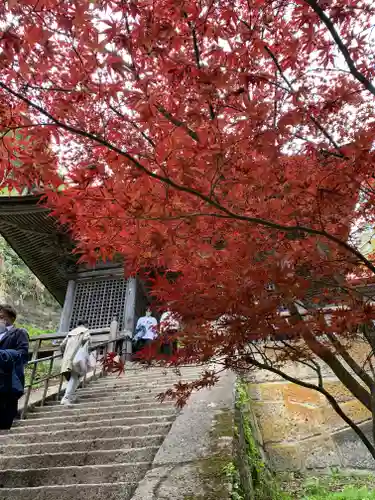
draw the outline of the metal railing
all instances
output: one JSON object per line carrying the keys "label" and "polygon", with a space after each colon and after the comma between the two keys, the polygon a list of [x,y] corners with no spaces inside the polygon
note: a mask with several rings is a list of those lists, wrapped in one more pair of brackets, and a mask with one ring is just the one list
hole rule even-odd
{"label": "metal railing", "polygon": [[[26,380],[24,402],[21,418],[25,418],[29,407],[30,399],[34,389],[38,389],[42,390],[42,395],[38,399],[37,404],[43,406],[47,398],[51,380],[57,379],[55,386],[57,390],[53,392],[53,396],[57,402],[61,396],[64,377],[60,372],[59,363],[55,360],[62,360],[63,354],[56,343],[57,342],[61,343],[67,334],[64,333],[60,334],[50,334],[34,337],[29,340],[32,347],[32,354],[31,359],[27,364],[25,368],[25,374]],[[87,376],[96,377],[105,375],[102,362],[108,352],[112,352],[116,350],[124,357],[127,335],[118,334],[117,329],[117,321],[113,320],[110,328],[93,330],[89,332],[94,343],[97,336],[109,335],[109,339],[95,344],[90,347],[90,353],[94,353],[95,365],[90,373],[85,375],[82,382],[83,387],[86,384]],[[50,343],[51,351],[57,352],[45,357],[39,357],[41,348],[46,341]],[[43,366],[42,375],[37,371]],[[54,346],[51,342],[55,342]]]}

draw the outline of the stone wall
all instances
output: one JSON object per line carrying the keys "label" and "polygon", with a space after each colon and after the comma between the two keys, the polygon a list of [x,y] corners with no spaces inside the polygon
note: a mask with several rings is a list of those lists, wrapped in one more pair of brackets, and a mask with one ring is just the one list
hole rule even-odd
{"label": "stone wall", "polygon": [[[288,382],[268,372],[258,371],[249,379],[248,390],[261,433],[265,451],[269,458],[271,469],[279,471],[291,470],[298,471],[325,469],[336,467],[347,469],[375,469],[375,464],[370,454],[354,433],[337,414],[328,403],[324,396],[317,392]],[[369,411],[351,395],[329,370],[324,369],[324,386],[335,397],[346,414],[354,420],[371,439],[372,420]],[[299,368],[291,364],[285,371],[290,374],[311,381],[312,374],[305,368]]]}

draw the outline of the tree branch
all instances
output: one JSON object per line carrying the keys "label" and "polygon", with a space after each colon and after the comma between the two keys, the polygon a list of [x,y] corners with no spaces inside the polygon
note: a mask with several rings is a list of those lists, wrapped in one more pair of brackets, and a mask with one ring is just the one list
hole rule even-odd
{"label": "tree branch", "polygon": [[310,332],[304,332],[302,336],[307,345],[314,354],[325,362],[332,370],[337,377],[353,395],[356,398],[371,412],[371,394],[348,372],[342,364],[332,352],[315,338]]}
{"label": "tree branch", "polygon": [[142,136],[151,146],[155,148],[155,144],[153,140],[146,134],[142,131],[136,123],[128,119],[113,106],[109,104],[110,109],[120,118],[131,124]]}
{"label": "tree branch", "polygon": [[[309,113],[307,113],[309,118],[317,128],[326,138],[334,147],[339,153],[341,158],[346,158],[341,151],[340,147],[332,137],[325,129],[315,117]],[[281,76],[288,86],[290,93],[295,94],[295,91],[292,85],[286,77],[281,66],[276,57],[266,44],[264,47],[266,51],[270,56],[277,68]]]}
{"label": "tree branch", "polygon": [[317,386],[313,384],[295,378],[285,373],[281,370],[272,365],[262,364],[251,357],[246,359],[249,364],[276,374],[290,382],[309,389],[314,390],[324,395],[332,407],[337,413],[353,430],[364,444],[374,459],[375,459],[375,449],[359,426],[345,414],[333,396],[325,389],[320,385]]}
{"label": "tree branch", "polygon": [[375,96],[375,88],[373,84],[358,70],[352,58],[348,49],[342,40],[332,21],[320,6],[316,0],[304,0],[314,11],[325,25],[330,33],[332,37],[343,56],[349,68],[351,73],[359,82],[363,84],[366,89]]}
{"label": "tree branch", "polygon": [[[370,261],[358,250],[346,242],[331,234],[325,231],[303,226],[288,226],[264,219],[260,218],[237,214],[225,207],[215,200],[195,189],[177,183],[168,177],[163,176],[146,168],[142,163],[125,151],[101,137],[89,132],[77,128],[63,122],[52,115],[43,108],[18,92],[1,82],[0,87],[8,93],[25,103],[30,107],[38,111],[44,116],[48,118],[57,126],[75,135],[89,139],[92,141],[102,145],[124,157],[143,173],[174,188],[179,191],[187,193],[203,201],[225,215],[216,215],[224,218],[233,219],[246,222],[289,233],[295,232],[321,236],[337,245],[341,248],[356,256],[367,268],[375,274],[375,265]],[[187,126],[172,117],[170,118],[176,121],[176,126],[181,126],[185,127]],[[188,129],[193,134],[192,138],[198,141],[198,136],[193,132]],[[170,114],[164,110],[167,116]]]}
{"label": "tree branch", "polygon": [[184,128],[187,132],[188,134],[194,141],[199,142],[199,138],[196,132],[189,128],[185,123],[181,121],[176,118],[163,107],[164,106],[158,105],[160,106],[157,106],[158,111],[174,125],[178,127]]}
{"label": "tree branch", "polygon": [[374,386],[374,382],[365,370],[361,368],[344,347],[334,334],[328,333],[327,332],[327,336],[339,354],[347,364],[353,371],[370,389]]}

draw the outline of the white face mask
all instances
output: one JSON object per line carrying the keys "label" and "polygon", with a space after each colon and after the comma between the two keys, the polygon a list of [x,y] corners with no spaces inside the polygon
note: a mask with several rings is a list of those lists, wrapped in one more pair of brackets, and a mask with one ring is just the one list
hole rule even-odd
{"label": "white face mask", "polygon": [[153,314],[152,313],[150,310],[146,310],[146,316],[149,317]]}
{"label": "white face mask", "polygon": [[1,320],[0,321],[0,334],[3,333],[7,330],[7,326],[5,321]]}

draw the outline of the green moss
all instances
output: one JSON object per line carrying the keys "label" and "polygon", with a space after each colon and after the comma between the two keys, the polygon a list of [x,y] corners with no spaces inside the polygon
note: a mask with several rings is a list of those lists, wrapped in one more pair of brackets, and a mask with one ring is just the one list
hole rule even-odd
{"label": "green moss", "polygon": [[[210,450],[211,454],[208,458],[202,459],[196,462],[196,468],[204,490],[204,495],[185,495],[184,500],[228,500],[228,490],[227,486],[232,482],[232,455],[226,449],[221,447],[221,440],[227,438],[233,438],[233,411],[224,411],[217,415],[212,429],[210,434],[211,440]],[[233,500],[242,500],[242,498],[237,498],[233,497]]]}
{"label": "green moss", "polygon": [[[239,381],[237,385],[236,398],[236,406],[242,430],[244,441],[242,452],[246,458],[247,463],[243,469],[250,471],[250,482],[252,486],[254,500],[279,500],[286,498],[281,490],[275,477],[267,467],[265,462],[254,437],[254,430],[252,426],[252,422],[250,409],[251,401],[248,394],[246,381]],[[241,444],[237,438],[239,448]],[[248,481],[249,478],[242,478]]]}
{"label": "green moss", "polygon": [[218,444],[217,441],[221,438],[229,437],[233,437],[233,430],[234,426],[233,417],[233,410],[224,411],[217,415],[213,428],[211,431],[212,445],[213,448],[217,448]]}

